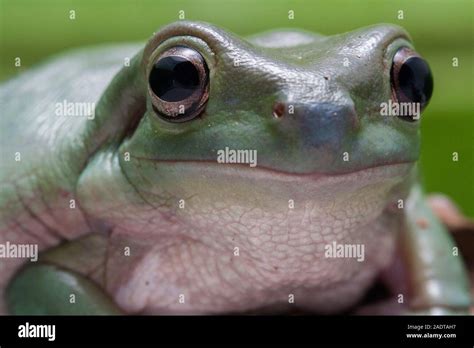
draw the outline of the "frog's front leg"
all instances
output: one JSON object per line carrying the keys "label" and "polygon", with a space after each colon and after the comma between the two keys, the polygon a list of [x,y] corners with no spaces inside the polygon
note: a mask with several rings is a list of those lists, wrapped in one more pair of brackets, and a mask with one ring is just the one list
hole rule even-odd
{"label": "frog's front leg", "polygon": [[416,314],[468,314],[471,302],[468,277],[460,254],[456,252],[455,246],[452,238],[427,204],[419,186],[415,186],[411,191],[405,207],[406,215],[406,225],[401,236],[401,254],[408,283],[409,312]]}
{"label": "frog's front leg", "polygon": [[6,295],[9,312],[16,315],[90,315],[121,314],[120,310],[110,297],[102,290],[98,284],[91,280],[90,276],[103,268],[103,264],[105,256],[105,239],[98,235],[92,235],[52,249],[41,255],[37,263],[27,265],[14,277],[8,287]]}

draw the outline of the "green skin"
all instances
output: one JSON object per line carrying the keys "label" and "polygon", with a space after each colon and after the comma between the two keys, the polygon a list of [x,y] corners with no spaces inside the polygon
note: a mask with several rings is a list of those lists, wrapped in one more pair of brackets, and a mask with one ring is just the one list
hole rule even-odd
{"label": "green skin", "polygon": [[[0,259],[0,313],[23,314],[223,313],[259,310],[307,310],[322,313],[338,313],[356,305],[375,281],[384,279],[392,295],[386,302],[371,306],[371,313],[466,313],[470,304],[469,287],[462,259],[453,252],[453,241],[426,203],[417,181],[416,166],[420,148],[419,123],[380,115],[380,104],[391,99],[390,68],[394,54],[401,46],[413,47],[406,32],[393,25],[380,25],[329,37],[296,30],[267,32],[245,40],[206,23],[180,21],[160,29],[145,46],[125,45],[72,51],[22,74],[0,87],[2,148],[0,211],[0,243],[36,243],[43,252],[36,264],[13,258]],[[210,71],[210,94],[205,110],[198,118],[182,123],[170,123],[154,113],[148,89],[147,71],[157,55],[176,45],[187,45],[201,53]],[[217,151],[224,148],[257,150],[258,166],[216,163]],[[365,245],[365,261],[324,257],[324,245],[333,243]],[[54,115],[56,102],[96,102],[95,119]],[[277,103],[284,105],[282,118],[271,115]],[[132,57],[129,67],[123,64],[125,57]],[[400,199],[405,203],[402,209],[396,207]],[[15,161],[16,152],[21,153],[21,161]]]}

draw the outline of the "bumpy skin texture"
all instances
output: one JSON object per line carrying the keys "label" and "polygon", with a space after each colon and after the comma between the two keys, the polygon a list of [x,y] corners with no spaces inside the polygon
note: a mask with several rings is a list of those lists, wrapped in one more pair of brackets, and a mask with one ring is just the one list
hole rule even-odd
{"label": "bumpy skin texture", "polygon": [[[410,196],[416,181],[415,163],[419,153],[419,124],[379,115],[379,105],[391,99],[390,68],[394,53],[402,46],[412,47],[407,34],[397,26],[380,25],[330,37],[299,31],[269,32],[244,40],[208,24],[182,21],[160,29],[141,51],[139,46],[108,47],[67,53],[2,85],[0,92],[2,106],[2,147],[0,243],[38,243],[43,251],[57,244],[62,245],[41,256],[44,263],[60,267],[54,284],[55,267],[40,268],[41,279],[63,292],[71,283],[63,271],[78,275],[76,290],[90,289],[86,279],[94,282],[91,298],[99,302],[98,285],[125,313],[223,313],[268,308],[273,310],[299,308],[324,313],[337,313],[357,303],[383,269],[392,264],[399,242],[408,255],[407,274],[412,275],[409,288],[417,310],[429,310],[435,307],[462,309],[470,304],[464,270],[459,258],[452,255],[449,238],[434,216],[426,216],[438,232],[422,244],[424,258],[403,244],[405,234],[411,237],[410,244],[418,245],[417,229],[404,210],[391,208],[399,199],[421,203]],[[205,59],[210,71],[210,97],[202,116],[177,125],[160,119],[152,109],[145,72],[157,54],[178,44],[197,49]],[[41,309],[27,285],[36,276],[24,270],[12,283],[22,261],[1,259],[0,297],[8,287],[11,312],[48,312],[48,298]],[[53,104],[63,100],[97,102],[95,120],[54,116]],[[258,152],[258,167],[216,163],[217,150],[225,148],[252,149]],[[333,242],[365,245],[365,260],[324,258],[324,246]],[[434,255],[425,245],[440,245],[444,260],[432,268]],[[276,104],[283,105],[283,117],[276,118],[271,115]],[[19,95],[27,95],[30,101],[18,107]],[[128,67],[123,67],[123,59],[137,53]],[[66,298],[65,303],[62,313],[72,313]],[[22,162],[13,161],[17,151],[22,153]],[[0,311],[6,312],[6,302],[0,299]],[[70,199],[76,199],[77,209],[70,209]],[[288,304],[288,295],[293,294],[296,302]],[[346,151],[351,160],[342,160]],[[97,308],[110,308],[102,302]],[[437,297],[441,288],[446,296]]]}

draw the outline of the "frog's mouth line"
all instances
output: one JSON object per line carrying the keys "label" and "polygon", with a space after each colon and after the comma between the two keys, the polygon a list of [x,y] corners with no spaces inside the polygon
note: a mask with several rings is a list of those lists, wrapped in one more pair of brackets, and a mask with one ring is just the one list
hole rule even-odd
{"label": "frog's mouth line", "polygon": [[255,179],[259,178],[271,177],[285,181],[303,180],[302,181],[312,180],[310,181],[334,178],[340,178],[344,177],[377,174],[387,174],[387,177],[394,176],[406,176],[416,165],[416,161],[405,161],[385,163],[373,166],[366,167],[351,171],[330,173],[318,172],[303,173],[289,172],[262,166],[251,167],[247,164],[237,163],[219,163],[214,161],[204,160],[200,161],[194,160],[166,160],[135,156],[130,156],[139,161],[147,161],[172,167],[183,169],[188,166],[200,169],[198,173],[203,173],[217,170],[224,174],[234,174],[238,173],[241,178],[247,177]]}
{"label": "frog's mouth line", "polygon": [[[246,192],[249,196],[260,197],[268,197],[262,201],[269,202],[273,199],[289,196],[309,200],[318,200],[329,194],[343,197],[351,192],[365,187],[376,190],[397,191],[398,186],[402,192],[416,175],[416,162],[404,162],[373,166],[350,172],[333,174],[315,173],[300,174],[284,172],[269,168],[257,167],[252,168],[247,165],[238,164],[225,165],[210,161],[160,161],[153,159],[148,159],[152,167],[149,176],[148,181],[157,180],[167,184],[170,192],[190,192],[218,197],[232,197],[239,199],[233,194],[241,195]],[[149,187],[136,186],[129,180],[137,191],[148,191]],[[126,177],[128,172],[122,169]],[[391,199],[387,204],[392,204]]]}

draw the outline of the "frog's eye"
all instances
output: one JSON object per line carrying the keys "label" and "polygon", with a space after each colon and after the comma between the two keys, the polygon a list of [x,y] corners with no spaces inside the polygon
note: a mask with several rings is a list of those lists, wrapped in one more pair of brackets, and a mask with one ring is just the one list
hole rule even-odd
{"label": "frog's eye", "polygon": [[[433,89],[433,78],[428,63],[413,50],[406,47],[401,47],[396,53],[393,59],[391,70],[391,76],[392,94],[395,100],[399,103],[419,103],[420,111],[427,105],[431,97]],[[409,121],[414,121],[414,117],[408,116],[399,116],[403,119]]]}
{"label": "frog's eye", "polygon": [[202,112],[208,99],[209,91],[209,71],[206,62],[200,53],[191,48],[183,46],[176,46],[165,51],[156,58],[150,68],[148,78],[148,88],[154,109],[160,117],[172,122],[182,122],[195,118]]}

